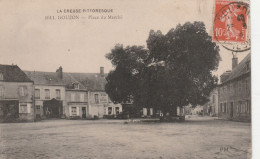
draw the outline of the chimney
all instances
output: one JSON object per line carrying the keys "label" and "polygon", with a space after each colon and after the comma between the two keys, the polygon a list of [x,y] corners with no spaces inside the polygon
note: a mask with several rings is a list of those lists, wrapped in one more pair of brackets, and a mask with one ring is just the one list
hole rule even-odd
{"label": "chimney", "polygon": [[63,77],[63,73],[62,68],[60,65],[59,69],[56,70],[57,77],[60,79],[64,78]]}
{"label": "chimney", "polygon": [[238,59],[236,55],[234,54],[233,53],[232,64],[232,71],[238,64]]}
{"label": "chimney", "polygon": [[104,77],[104,67],[100,67],[100,76],[103,77]]}

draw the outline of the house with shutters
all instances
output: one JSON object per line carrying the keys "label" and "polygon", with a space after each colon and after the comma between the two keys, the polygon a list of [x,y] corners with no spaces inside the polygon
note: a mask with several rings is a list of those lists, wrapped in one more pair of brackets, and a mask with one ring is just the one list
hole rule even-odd
{"label": "house with shutters", "polygon": [[218,114],[219,118],[232,120],[243,121],[251,121],[251,53],[249,53],[239,64],[236,55],[233,56],[232,61],[232,69],[231,71],[227,71],[220,76],[220,79],[221,83],[218,87]]}
{"label": "house with shutters", "polygon": [[105,87],[106,81],[103,67],[100,68],[101,72],[99,73],[75,73],[63,72],[62,66],[55,72],[25,71],[29,78],[34,81],[35,86],[35,100],[36,114],[37,118],[42,118],[63,117],[69,119],[79,119],[92,118],[95,116],[102,118],[106,115],[116,115],[122,112],[122,108],[121,104],[115,104],[109,99],[108,95],[105,91]]}
{"label": "house with shutters", "polygon": [[29,78],[33,81],[34,81],[34,90],[35,110],[35,114],[37,119],[54,118],[58,118],[62,117],[65,113],[65,84],[63,80],[62,68],[60,67],[56,72],[52,72],[30,71],[24,71]]}
{"label": "house with shutters", "polygon": [[34,117],[33,88],[33,81],[27,77],[25,73],[16,65],[0,65],[0,122],[21,121],[34,121]]}
{"label": "house with shutters", "polygon": [[67,119],[82,119],[91,118],[88,102],[88,92],[85,86],[80,83],[77,79],[75,79],[71,73],[63,73],[63,80],[66,85],[65,86],[65,93],[66,91],[65,100],[66,98],[65,110],[64,114]]}
{"label": "house with shutters", "polygon": [[88,100],[88,110],[87,108],[88,113],[87,114],[91,116],[89,117],[93,117],[95,116],[101,118],[105,116],[115,116],[122,112],[122,105],[120,104],[116,104],[111,101],[108,95],[105,91],[105,87],[106,81],[105,77],[106,75],[104,72],[104,67],[100,67],[100,73],[69,73],[80,85],[78,86],[84,86],[87,91]]}

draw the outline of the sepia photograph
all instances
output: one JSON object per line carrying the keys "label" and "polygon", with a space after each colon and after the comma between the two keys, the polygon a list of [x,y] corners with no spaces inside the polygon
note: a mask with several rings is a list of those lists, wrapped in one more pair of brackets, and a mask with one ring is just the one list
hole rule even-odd
{"label": "sepia photograph", "polygon": [[252,101],[251,56],[251,5],[250,0],[111,0],[58,0],[54,1],[48,0],[0,0],[0,154],[0,159],[252,159],[252,110],[254,105]]}

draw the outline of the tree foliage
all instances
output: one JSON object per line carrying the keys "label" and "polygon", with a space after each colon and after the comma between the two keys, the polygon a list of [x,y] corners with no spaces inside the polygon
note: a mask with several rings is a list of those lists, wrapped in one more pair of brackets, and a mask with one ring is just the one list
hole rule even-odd
{"label": "tree foliage", "polygon": [[184,106],[188,104],[196,105],[205,103],[210,92],[214,88],[217,83],[217,77],[213,76],[211,72],[218,68],[220,58],[219,53],[219,49],[216,43],[212,42],[212,37],[207,34],[204,23],[200,22],[196,22],[192,23],[188,22],[183,25],[177,25],[177,27],[170,30],[167,34],[163,35],[161,31],[150,31],[147,41],[147,49],[140,46],[128,46],[125,48],[121,45],[117,45],[106,56],[112,63],[115,69],[108,74],[107,81],[106,90],[112,100],[119,103],[128,101],[131,97],[137,105],[144,107],[151,107],[160,109],[166,111],[172,111],[178,106]]}

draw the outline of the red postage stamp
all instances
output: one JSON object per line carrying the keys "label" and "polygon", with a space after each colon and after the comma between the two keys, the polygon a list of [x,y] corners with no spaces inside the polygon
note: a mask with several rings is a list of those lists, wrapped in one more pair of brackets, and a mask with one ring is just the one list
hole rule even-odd
{"label": "red postage stamp", "polygon": [[244,2],[231,1],[225,0],[215,0],[215,9],[214,30],[213,39],[214,41],[225,42],[240,42],[242,43],[246,41],[247,27],[248,4]]}

